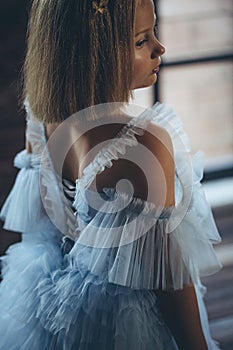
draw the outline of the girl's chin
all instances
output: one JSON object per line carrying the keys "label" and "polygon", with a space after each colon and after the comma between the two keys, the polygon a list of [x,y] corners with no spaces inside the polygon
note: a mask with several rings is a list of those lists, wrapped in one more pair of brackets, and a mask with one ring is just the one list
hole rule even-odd
{"label": "girl's chin", "polygon": [[153,86],[157,81],[157,76],[158,75],[154,74],[150,77],[152,77],[152,79],[148,80],[149,81],[141,84],[136,84],[135,87],[132,87],[132,91],[133,90],[144,88],[147,88]]}
{"label": "girl's chin", "polygon": [[150,84],[140,85],[132,88],[132,90],[136,90],[139,89],[152,87],[156,82],[156,79],[154,82]]}

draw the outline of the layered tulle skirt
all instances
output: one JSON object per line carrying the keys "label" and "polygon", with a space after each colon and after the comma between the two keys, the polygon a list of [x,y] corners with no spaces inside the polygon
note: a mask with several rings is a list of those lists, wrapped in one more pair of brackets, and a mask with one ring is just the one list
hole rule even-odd
{"label": "layered tulle skirt", "polygon": [[[85,269],[83,265],[74,263],[68,254],[62,256],[61,251],[60,241],[40,242],[34,242],[25,238],[22,243],[14,244],[8,251],[3,261],[3,280],[0,286],[0,303],[1,307],[0,326],[0,349],[5,350],[60,350],[84,350],[104,349],[108,350],[151,349],[176,349],[175,343],[160,313],[155,291],[149,290],[135,290],[105,281]],[[84,248],[80,246],[80,255]]]}

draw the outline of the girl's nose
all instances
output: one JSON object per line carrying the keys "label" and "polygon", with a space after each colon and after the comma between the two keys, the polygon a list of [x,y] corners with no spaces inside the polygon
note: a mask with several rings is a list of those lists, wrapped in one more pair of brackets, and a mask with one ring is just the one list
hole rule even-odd
{"label": "girl's nose", "polygon": [[154,45],[153,51],[151,57],[153,59],[159,56],[162,56],[165,52],[165,48],[156,38]]}

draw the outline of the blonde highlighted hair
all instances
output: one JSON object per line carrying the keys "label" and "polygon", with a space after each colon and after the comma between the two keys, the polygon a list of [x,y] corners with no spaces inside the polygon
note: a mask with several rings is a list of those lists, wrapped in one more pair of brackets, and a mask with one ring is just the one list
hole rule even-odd
{"label": "blonde highlighted hair", "polygon": [[24,95],[28,100],[32,111],[37,118],[43,122],[59,122],[76,112],[93,105],[109,102],[124,102],[129,100],[133,69],[134,50],[133,45],[135,12],[138,0],[108,0],[107,11],[97,12],[93,10],[93,1],[89,0],[33,0],[31,10],[28,28],[28,45],[24,68]]}

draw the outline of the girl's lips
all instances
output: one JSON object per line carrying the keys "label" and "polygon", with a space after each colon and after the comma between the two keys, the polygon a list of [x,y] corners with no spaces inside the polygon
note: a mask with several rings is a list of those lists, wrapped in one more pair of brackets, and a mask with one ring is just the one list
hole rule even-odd
{"label": "girl's lips", "polygon": [[151,71],[153,72],[151,73],[156,74],[159,72],[159,66],[155,68]]}

